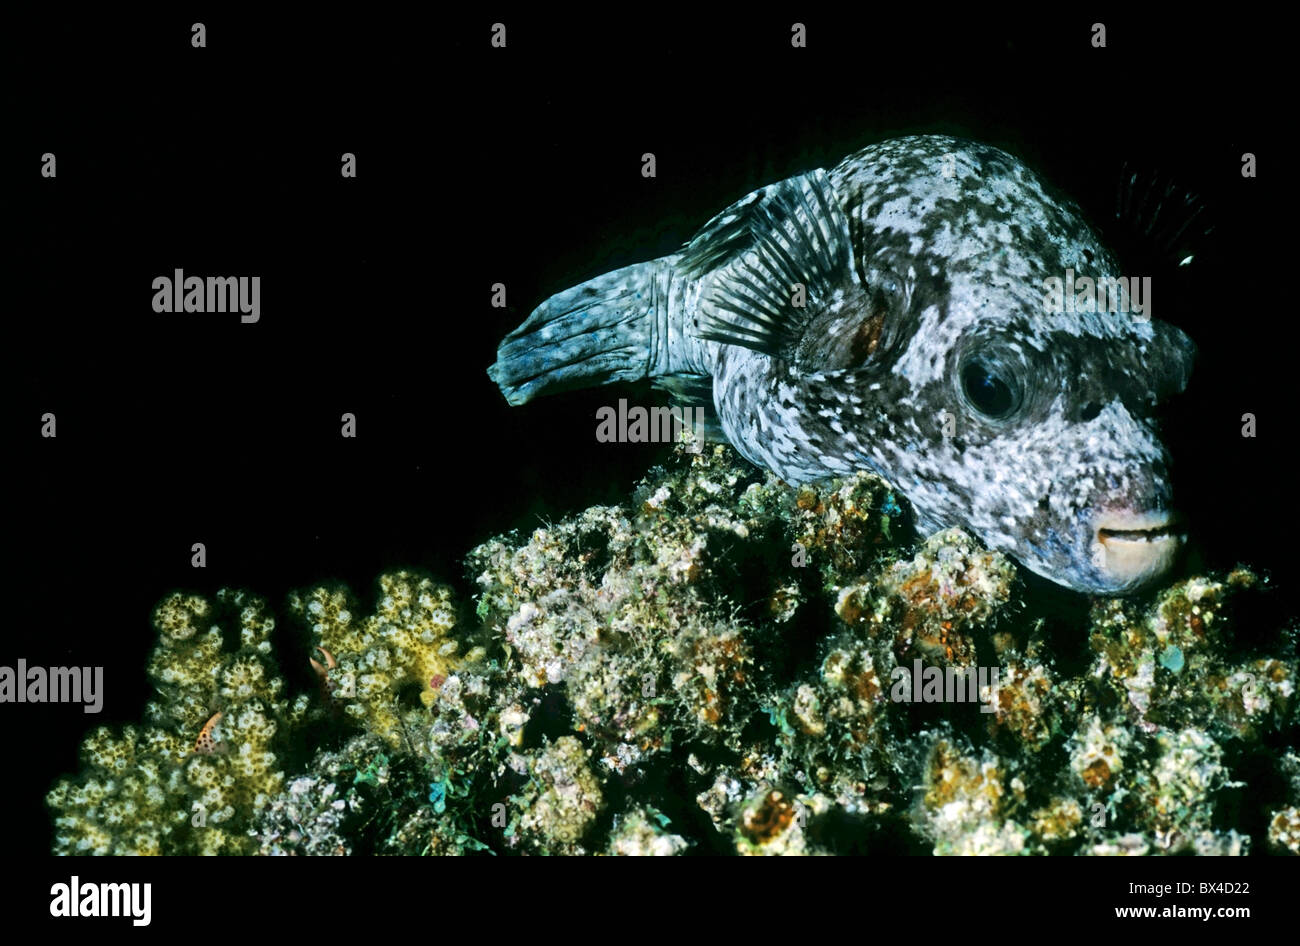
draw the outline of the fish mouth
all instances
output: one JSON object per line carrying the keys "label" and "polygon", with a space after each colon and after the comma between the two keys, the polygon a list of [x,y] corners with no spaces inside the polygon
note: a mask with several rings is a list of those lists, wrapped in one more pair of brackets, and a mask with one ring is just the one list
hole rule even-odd
{"label": "fish mouth", "polygon": [[1103,544],[1109,541],[1126,542],[1156,542],[1168,540],[1178,540],[1180,537],[1170,525],[1145,529],[1123,529],[1102,527],[1097,530],[1097,537]]}
{"label": "fish mouth", "polygon": [[1099,517],[1094,524],[1095,549],[1101,552],[1093,559],[1100,572],[1117,591],[1133,590],[1159,577],[1168,570],[1186,537],[1175,517],[1168,513],[1136,513],[1112,511]]}

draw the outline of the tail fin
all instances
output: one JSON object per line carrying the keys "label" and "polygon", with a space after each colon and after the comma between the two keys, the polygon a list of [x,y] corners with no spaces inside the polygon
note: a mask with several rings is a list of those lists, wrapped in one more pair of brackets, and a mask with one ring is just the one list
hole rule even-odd
{"label": "tail fin", "polygon": [[498,348],[497,361],[487,371],[511,405],[520,405],[537,396],[620,381],[632,381],[653,376],[655,365],[666,360],[667,326],[673,256],[617,269],[554,295],[535,309],[527,320],[504,339]]}

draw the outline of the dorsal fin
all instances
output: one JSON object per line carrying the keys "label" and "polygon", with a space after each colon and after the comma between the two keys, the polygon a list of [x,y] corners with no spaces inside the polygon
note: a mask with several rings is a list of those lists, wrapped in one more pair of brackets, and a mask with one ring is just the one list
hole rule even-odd
{"label": "dorsal fin", "polygon": [[[825,171],[818,169],[757,191],[716,216],[686,247],[677,266],[690,278],[714,271],[712,287],[702,304],[696,333],[702,338],[743,346],[771,355],[792,352],[809,320],[839,286],[857,279],[852,263],[848,223]],[[804,287],[799,299],[797,286]]]}
{"label": "dorsal fin", "polygon": [[751,245],[751,221],[758,206],[773,188],[765,187],[747,195],[718,214],[705,224],[685,246],[677,264],[678,270],[684,277],[692,279],[711,271]]}

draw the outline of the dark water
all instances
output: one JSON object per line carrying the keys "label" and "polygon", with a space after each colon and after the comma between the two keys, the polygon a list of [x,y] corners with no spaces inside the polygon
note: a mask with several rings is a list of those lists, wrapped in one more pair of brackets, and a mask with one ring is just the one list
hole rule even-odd
{"label": "dark water", "polygon": [[[485,374],[499,339],[549,294],[610,269],[673,251],[716,211],[762,184],[838,160],[852,149],[897,134],[946,133],[982,139],[1019,155],[1077,201],[1125,255],[1125,272],[1154,276],[1154,314],[1187,330],[1202,351],[1189,391],[1167,410],[1179,499],[1194,529],[1190,568],[1229,568],[1240,560],[1270,572],[1287,595],[1293,582],[1294,305],[1290,304],[1287,177],[1277,146],[1285,123],[1269,93],[1267,56],[1243,79],[1244,34],[1129,20],[1112,24],[1108,50],[1090,49],[1087,16],[1011,24],[921,16],[892,22],[864,12],[808,19],[812,49],[790,50],[788,17],[752,13],[744,23],[646,12],[639,21],[512,18],[507,55],[486,48],[488,17],[363,26],[222,21],[204,58],[189,55],[187,15],[142,23],[85,21],[10,40],[6,109],[18,117],[4,150],[14,247],[9,257],[5,387],[10,553],[4,663],[105,665],[108,704],[97,718],[70,707],[0,707],[15,773],[7,809],[33,850],[49,849],[42,794],[54,776],[77,769],[76,745],[89,724],[141,718],[152,606],[169,590],[245,586],[278,604],[290,589],[337,577],[364,595],[385,568],[416,565],[470,590],[460,559],[491,534],[625,497],[632,482],[663,455],[662,447],[597,444],[593,435],[596,407],[648,395],[648,387],[621,386],[509,409]],[[1201,195],[1217,233],[1189,267],[1177,270],[1111,218],[1122,161],[1152,167]],[[150,281],[179,267],[192,274],[260,274],[262,321],[245,327],[233,316],[153,314]],[[40,182],[32,170],[45,150],[58,152],[59,179]],[[1064,611],[1084,608],[1073,594],[1037,586]],[[358,154],[358,180],[338,177],[340,152]],[[38,439],[39,416],[57,413],[58,440]],[[492,283],[508,285],[508,310],[488,306]],[[1239,175],[1244,151],[1259,155],[1259,179]],[[358,438],[338,437],[341,413],[357,415]],[[657,154],[658,178],[641,179],[640,155]],[[191,543],[206,543],[207,569],[190,567]],[[1239,435],[1244,412],[1257,414],[1258,438]],[[66,65],[36,80],[38,62]]]}

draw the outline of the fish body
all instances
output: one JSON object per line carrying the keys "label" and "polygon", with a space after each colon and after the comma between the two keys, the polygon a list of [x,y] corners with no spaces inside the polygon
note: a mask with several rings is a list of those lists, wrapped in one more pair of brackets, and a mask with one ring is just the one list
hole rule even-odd
{"label": "fish body", "polygon": [[223,712],[216,712],[205,724],[200,731],[192,750],[193,754],[206,755],[211,754],[216,751],[219,744],[215,740],[215,731],[223,716]]}
{"label": "fish body", "polygon": [[502,342],[490,373],[512,405],[567,388],[650,377],[682,396],[708,400],[722,435],[747,459],[796,484],[867,469],[889,480],[910,500],[922,531],[961,525],[1039,574],[1082,592],[1120,593],[1136,589],[1168,571],[1181,540],[1174,525],[1167,456],[1151,417],[1156,404],[1187,383],[1196,348],[1180,330],[1150,318],[1150,297],[1074,305],[1074,285],[1119,276],[1116,260],[1071,202],[1051,192],[1025,164],[1002,150],[940,135],[884,141],[849,156],[829,171],[818,169],[752,192],[708,222],[679,253],[605,274],[548,299]]}

